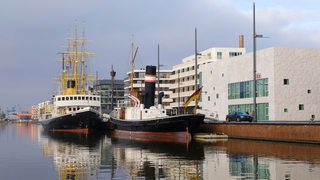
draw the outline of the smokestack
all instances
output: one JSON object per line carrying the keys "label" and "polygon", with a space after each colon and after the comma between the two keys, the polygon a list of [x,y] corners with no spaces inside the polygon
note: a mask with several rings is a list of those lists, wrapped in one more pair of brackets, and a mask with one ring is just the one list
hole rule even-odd
{"label": "smokestack", "polygon": [[244,35],[239,35],[239,48],[244,48]]}
{"label": "smokestack", "polygon": [[145,91],[144,104],[147,109],[154,105],[155,91],[156,73],[156,66],[146,66],[145,81]]}

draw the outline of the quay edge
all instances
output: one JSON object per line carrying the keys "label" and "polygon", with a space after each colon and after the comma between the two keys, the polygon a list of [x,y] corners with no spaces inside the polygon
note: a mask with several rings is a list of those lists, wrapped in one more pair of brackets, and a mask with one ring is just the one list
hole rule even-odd
{"label": "quay edge", "polygon": [[292,142],[305,143],[320,144],[320,122],[314,121],[313,122],[309,121],[269,121],[265,122],[234,122],[230,123],[224,122],[214,122],[200,125],[200,132],[207,133],[225,134],[230,138],[243,139],[258,140],[271,141]]}

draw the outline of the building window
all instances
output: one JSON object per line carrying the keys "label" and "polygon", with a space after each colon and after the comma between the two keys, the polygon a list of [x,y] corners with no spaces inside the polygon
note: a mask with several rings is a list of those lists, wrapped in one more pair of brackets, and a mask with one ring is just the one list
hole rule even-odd
{"label": "building window", "polygon": [[308,94],[311,94],[311,90],[309,88],[307,91]]}
{"label": "building window", "polygon": [[[258,121],[265,120],[269,120],[269,104],[267,103],[258,103],[257,106],[257,119]],[[235,105],[229,105],[228,108],[228,112],[236,111],[249,112],[247,113],[252,114],[253,110],[253,104],[239,104]]]}
{"label": "building window", "polygon": [[299,104],[299,110],[304,110],[304,104]]}
{"label": "building window", "polygon": [[[253,81],[245,81],[241,82],[233,83],[228,84],[228,99],[235,99],[252,98],[253,96]],[[264,79],[258,79],[257,82],[257,90],[256,88],[257,97],[264,97],[268,96],[268,79],[266,78],[262,78]]]}
{"label": "building window", "polygon": [[217,92],[216,96],[217,100],[219,98],[219,94]]}
{"label": "building window", "polygon": [[210,101],[210,96],[208,96],[208,101]]}
{"label": "building window", "polygon": [[313,113],[311,116],[311,120],[314,120],[315,119],[315,115]]}
{"label": "building window", "polygon": [[222,52],[217,52],[217,59],[222,59]]}
{"label": "building window", "polygon": [[211,53],[209,53],[207,55],[209,60],[210,58],[211,60]]}
{"label": "building window", "polygon": [[284,108],[284,112],[288,112],[288,109],[286,108]]}
{"label": "building window", "polygon": [[229,57],[232,57],[242,55],[242,53],[240,52],[229,52]]}
{"label": "building window", "polygon": [[289,79],[284,79],[283,83],[284,81],[284,85],[289,85]]}

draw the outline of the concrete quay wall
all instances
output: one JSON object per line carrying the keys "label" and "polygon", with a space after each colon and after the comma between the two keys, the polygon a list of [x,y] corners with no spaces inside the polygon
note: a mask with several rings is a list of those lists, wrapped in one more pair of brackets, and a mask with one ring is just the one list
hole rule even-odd
{"label": "concrete quay wall", "polygon": [[297,122],[277,121],[272,122],[261,122],[251,123],[245,122],[235,123],[218,122],[207,124],[201,125],[200,130],[201,132],[217,134],[226,134],[230,138],[252,139],[257,140],[279,141],[288,142],[296,142],[313,143],[320,144],[320,122],[301,121]]}

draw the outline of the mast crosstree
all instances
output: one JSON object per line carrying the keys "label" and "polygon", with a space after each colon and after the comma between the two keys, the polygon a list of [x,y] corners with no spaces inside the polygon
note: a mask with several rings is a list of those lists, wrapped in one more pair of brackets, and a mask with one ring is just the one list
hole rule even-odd
{"label": "mast crosstree", "polygon": [[60,90],[62,95],[81,94],[88,94],[89,92],[88,86],[88,82],[96,79],[96,75],[92,74],[86,74],[85,69],[86,71],[86,61],[90,59],[88,58],[96,54],[87,51],[85,45],[87,40],[85,38],[85,31],[82,32],[82,35],[79,39],[77,36],[77,28],[75,28],[74,36],[73,38],[67,37],[68,44],[65,52],[58,53],[62,55],[62,72],[58,79],[61,88]]}

